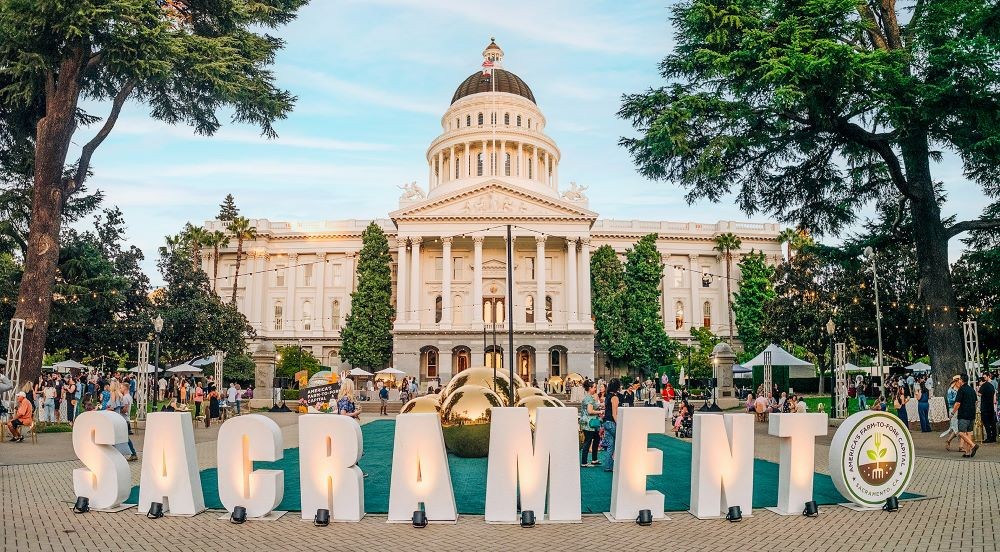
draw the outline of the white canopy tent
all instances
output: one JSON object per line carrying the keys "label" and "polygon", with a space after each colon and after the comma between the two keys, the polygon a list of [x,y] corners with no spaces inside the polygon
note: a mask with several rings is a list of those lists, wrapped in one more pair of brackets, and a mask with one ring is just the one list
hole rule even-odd
{"label": "white canopy tent", "polygon": [[185,363],[170,368],[165,371],[175,374],[198,374],[202,373],[202,369],[191,365],[187,363]]}
{"label": "white canopy tent", "polygon": [[52,366],[55,370],[61,372],[65,372],[74,369],[82,370],[89,369],[89,367],[83,364],[73,360],[68,359],[56,363]]}
{"label": "white canopy tent", "polygon": [[993,362],[989,365],[992,367],[1000,367],[1000,360],[998,360]]}
{"label": "white canopy tent", "polygon": [[920,373],[925,372],[929,372],[933,369],[931,366],[923,362],[917,362],[910,365],[905,368],[907,370]]}
{"label": "white canopy tent", "polygon": [[745,368],[751,368],[764,365],[764,357],[765,353],[770,352],[771,356],[771,366],[787,366],[789,369],[789,377],[815,377],[815,364],[798,358],[776,344],[772,343],[765,350],[749,361],[742,363]]}
{"label": "white canopy tent", "polygon": [[376,374],[381,374],[387,376],[406,375],[406,372],[401,371],[397,369],[391,368],[387,368],[376,372]]}
{"label": "white canopy tent", "polygon": [[152,364],[147,364],[144,368],[137,365],[128,370],[128,372],[133,373],[144,373],[146,374],[155,373],[156,369]]}
{"label": "white canopy tent", "polygon": [[371,376],[374,374],[358,367],[354,367],[349,371],[348,375],[354,377],[364,377]]}

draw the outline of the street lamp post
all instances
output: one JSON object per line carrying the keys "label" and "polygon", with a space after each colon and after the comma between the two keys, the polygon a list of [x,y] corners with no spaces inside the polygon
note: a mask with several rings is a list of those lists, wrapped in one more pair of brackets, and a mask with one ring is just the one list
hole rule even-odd
{"label": "street lamp post", "polygon": [[[160,379],[159,370],[160,337],[164,325],[164,321],[158,313],[156,317],[153,321],[152,319],[155,337],[154,362],[154,371],[155,379],[153,387],[154,389],[158,388],[158,380]],[[156,402],[154,399],[153,403],[155,406]],[[157,398],[159,398],[155,395],[153,396]]]}
{"label": "street lamp post", "polygon": [[836,328],[836,326],[831,317],[826,324],[826,330],[829,336],[830,348],[830,367],[831,383],[830,387],[831,393],[831,405],[830,416],[832,417],[836,416],[836,386],[834,374],[835,366],[835,358],[834,335]]}
{"label": "street lamp post", "polygon": [[872,272],[875,296],[876,316],[877,327],[878,349],[877,363],[879,374],[884,386],[886,379],[883,369],[883,354],[882,333],[880,303],[877,274],[874,251],[871,246],[866,246],[863,254],[865,258],[870,264],[870,271]]}

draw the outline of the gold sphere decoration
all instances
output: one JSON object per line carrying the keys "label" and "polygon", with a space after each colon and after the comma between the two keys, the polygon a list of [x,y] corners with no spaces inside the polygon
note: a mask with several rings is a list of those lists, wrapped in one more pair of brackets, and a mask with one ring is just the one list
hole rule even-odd
{"label": "gold sphere decoration", "polygon": [[449,451],[461,457],[484,457],[488,456],[491,413],[491,408],[505,406],[499,395],[483,385],[465,385],[453,389],[444,401],[441,408],[442,428],[446,445]]}
{"label": "gold sphere decoration", "polygon": [[572,386],[579,386],[583,384],[584,380],[583,376],[577,373],[568,373],[565,378],[565,383],[568,388],[572,382]]}
{"label": "gold sphere decoration", "polygon": [[544,407],[560,407],[564,405],[561,402],[551,397],[543,395],[531,395],[523,398],[517,402],[516,407],[527,407],[529,420],[530,424],[534,427],[536,423],[537,409]]}
{"label": "gold sphere decoration", "polygon": [[412,399],[405,404],[401,409],[400,414],[415,413],[427,413],[440,414],[441,408],[437,395],[427,395]]}
{"label": "gold sphere decoration", "polygon": [[540,395],[544,396],[546,394],[542,390],[536,387],[525,387],[516,389],[516,394],[519,401],[524,398],[528,396]]}
{"label": "gold sphere decoration", "polygon": [[495,373],[493,368],[482,366],[465,370],[454,376],[441,392],[443,405],[457,389],[469,385],[476,385],[488,388],[499,396],[503,402],[502,406],[513,405],[516,401],[516,393],[518,389],[526,386],[521,378],[515,374],[514,385],[515,396],[511,397],[510,388],[510,383],[507,370],[498,367]]}

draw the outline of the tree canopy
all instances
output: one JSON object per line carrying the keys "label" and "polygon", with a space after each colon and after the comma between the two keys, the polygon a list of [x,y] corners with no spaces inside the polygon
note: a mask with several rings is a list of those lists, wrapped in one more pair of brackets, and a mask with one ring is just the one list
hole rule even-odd
{"label": "tree canopy", "polygon": [[656,248],[657,234],[650,234],[643,237],[627,252],[624,273],[624,295],[625,333],[628,345],[625,358],[631,367],[651,373],[666,363],[673,353],[675,345],[666,334],[661,313],[661,284],[664,266],[659,252]]}
{"label": "tree canopy", "polygon": [[620,360],[626,357],[628,352],[628,335],[625,323],[625,287],[623,266],[617,254],[610,245],[605,244],[597,248],[591,256],[592,305],[596,332],[595,338],[599,347],[613,360]]}
{"label": "tree canopy", "polygon": [[744,346],[744,356],[751,359],[768,345],[761,332],[766,320],[766,308],[776,296],[773,284],[775,269],[767,263],[766,254],[752,251],[739,262],[741,277],[738,291],[733,296],[733,307],[735,323]]}
{"label": "tree canopy", "polygon": [[342,340],[341,359],[355,366],[373,368],[385,366],[391,360],[393,343],[392,329],[393,321],[391,269],[391,259],[387,238],[379,225],[372,221],[362,234],[362,247],[357,258],[357,288],[351,295],[351,309],[341,334]]}

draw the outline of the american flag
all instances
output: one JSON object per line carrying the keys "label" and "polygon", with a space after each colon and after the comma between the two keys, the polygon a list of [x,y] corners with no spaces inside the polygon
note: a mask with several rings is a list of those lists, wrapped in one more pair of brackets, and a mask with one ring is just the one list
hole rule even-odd
{"label": "american flag", "polygon": [[491,75],[494,65],[493,61],[488,59],[483,61],[482,68],[483,66],[483,76],[486,77]]}

